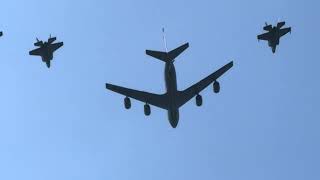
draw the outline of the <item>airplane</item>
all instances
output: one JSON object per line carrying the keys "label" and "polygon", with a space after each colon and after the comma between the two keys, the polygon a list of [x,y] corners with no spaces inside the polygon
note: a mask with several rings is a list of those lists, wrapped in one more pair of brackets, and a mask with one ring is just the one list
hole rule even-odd
{"label": "airplane", "polygon": [[50,62],[53,58],[53,53],[58,49],[63,46],[63,42],[54,43],[52,42],[56,41],[56,37],[51,37],[51,34],[47,42],[40,41],[37,37],[36,39],[37,41],[38,42],[34,43],[34,46],[40,47],[29,52],[29,55],[41,56],[43,63],[44,61],[49,69],[50,67]]}
{"label": "airplane", "polygon": [[164,73],[166,88],[166,92],[163,94],[155,94],[131,89],[107,83],[106,84],[106,89],[107,89],[125,96],[124,101],[124,105],[126,109],[131,109],[131,102],[130,98],[132,98],[145,103],[144,108],[144,113],[147,117],[151,114],[151,110],[150,105],[151,105],[167,110],[168,115],[168,119],[172,127],[175,128],[177,127],[179,120],[179,108],[191,99],[196,96],[196,105],[201,106],[203,102],[202,97],[199,93],[212,83],[213,83],[213,91],[218,94],[220,90],[220,85],[217,79],[226,72],[233,66],[233,60],[215,72],[211,74],[197,83],[182,91],[178,90],[177,87],[176,73],[174,63],[175,59],[185,50],[189,47],[189,43],[187,43],[169,52],[162,52],[158,51],[146,50],[146,54],[159,60],[163,61],[165,64],[165,69]]}
{"label": "airplane", "polygon": [[257,36],[258,40],[264,40],[268,41],[269,48],[270,46],[271,48],[273,53],[277,52],[276,51],[276,46],[279,45],[280,39],[283,36],[289,32],[291,33],[291,27],[281,29],[285,24],[285,22],[278,22],[276,26],[268,25],[266,22],[263,29],[268,32],[265,33]]}

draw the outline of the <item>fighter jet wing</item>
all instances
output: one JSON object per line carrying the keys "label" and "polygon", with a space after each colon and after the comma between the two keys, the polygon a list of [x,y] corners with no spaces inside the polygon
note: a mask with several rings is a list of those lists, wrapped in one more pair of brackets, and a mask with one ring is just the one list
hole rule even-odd
{"label": "fighter jet wing", "polygon": [[213,82],[215,81],[222,75],[230,69],[233,65],[233,61],[230,62],[215,72],[190,87],[183,91],[179,91],[178,96],[178,100],[177,104],[179,108],[180,107],[183,105],[204,89]]}
{"label": "fighter jet wing", "polygon": [[35,49],[29,52],[29,55],[41,56],[42,53],[41,48],[36,48],[38,49]]}
{"label": "fighter jet wing", "polygon": [[130,97],[139,101],[147,103],[158,107],[164,109],[168,109],[168,102],[167,95],[165,94],[160,95],[146,92],[140,91],[135,90],[122,87],[106,83],[106,88],[110,90],[128,97]]}
{"label": "fighter jet wing", "polygon": [[288,33],[289,32],[291,32],[291,28],[290,27],[288,28],[280,29],[279,36],[280,34],[280,38],[281,37]]}
{"label": "fighter jet wing", "polygon": [[63,42],[58,42],[60,43],[51,44],[50,48],[52,52],[56,51],[58,49],[63,46]]}
{"label": "fighter jet wing", "polygon": [[264,40],[269,41],[270,38],[271,40],[271,34],[272,33],[268,32],[257,36],[258,40]]}

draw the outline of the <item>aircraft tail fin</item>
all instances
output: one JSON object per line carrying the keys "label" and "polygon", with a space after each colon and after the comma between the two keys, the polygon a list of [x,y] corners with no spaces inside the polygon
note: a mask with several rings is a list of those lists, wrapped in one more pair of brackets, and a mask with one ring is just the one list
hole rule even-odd
{"label": "aircraft tail fin", "polygon": [[163,61],[167,63],[167,62],[171,62],[172,61],[177,57],[184,51],[189,47],[189,43],[186,43],[181,46],[167,53],[167,52],[154,51],[150,50],[146,50],[146,54],[155,58]]}

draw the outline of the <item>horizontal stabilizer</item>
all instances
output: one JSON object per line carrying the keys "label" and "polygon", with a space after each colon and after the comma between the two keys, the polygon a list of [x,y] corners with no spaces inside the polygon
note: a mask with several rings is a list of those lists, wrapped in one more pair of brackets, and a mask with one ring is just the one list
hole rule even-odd
{"label": "horizontal stabilizer", "polygon": [[39,41],[35,43],[34,42],[34,46],[38,46],[39,47],[43,45],[43,41]]}
{"label": "horizontal stabilizer", "polygon": [[281,22],[277,23],[277,28],[279,28],[279,29],[283,27],[285,24],[285,22]]}
{"label": "horizontal stabilizer", "polygon": [[187,43],[183,45],[167,53],[167,52],[154,51],[150,50],[146,50],[146,54],[155,58],[161,60],[165,62],[170,62],[172,61],[177,57],[184,51],[189,47],[189,43]]}
{"label": "horizontal stabilizer", "polygon": [[168,57],[168,53],[164,52],[150,50],[146,50],[146,54],[155,58],[161,60],[165,62],[167,62],[169,58]]}
{"label": "horizontal stabilizer", "polygon": [[51,38],[51,36],[48,40],[49,45],[50,44],[54,42],[55,40],[56,42],[56,37]]}
{"label": "horizontal stabilizer", "polygon": [[263,29],[266,31],[271,31],[272,29],[272,25],[266,25]]}

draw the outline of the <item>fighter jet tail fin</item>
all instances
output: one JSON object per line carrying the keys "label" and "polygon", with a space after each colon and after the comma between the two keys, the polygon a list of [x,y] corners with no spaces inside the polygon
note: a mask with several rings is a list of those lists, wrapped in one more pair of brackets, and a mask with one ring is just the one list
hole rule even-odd
{"label": "fighter jet tail fin", "polygon": [[155,58],[163,61],[167,63],[167,62],[171,62],[172,61],[177,57],[184,51],[189,47],[189,43],[187,43],[183,45],[167,53],[167,52],[154,51],[150,50],[146,50],[146,54]]}

